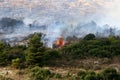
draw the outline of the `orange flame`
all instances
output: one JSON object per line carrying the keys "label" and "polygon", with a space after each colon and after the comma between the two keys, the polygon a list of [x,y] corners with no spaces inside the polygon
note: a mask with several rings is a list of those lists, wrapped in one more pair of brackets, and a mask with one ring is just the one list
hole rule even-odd
{"label": "orange flame", "polygon": [[63,38],[61,37],[59,37],[57,41],[56,40],[55,44],[58,48],[63,47],[65,43],[64,42]]}

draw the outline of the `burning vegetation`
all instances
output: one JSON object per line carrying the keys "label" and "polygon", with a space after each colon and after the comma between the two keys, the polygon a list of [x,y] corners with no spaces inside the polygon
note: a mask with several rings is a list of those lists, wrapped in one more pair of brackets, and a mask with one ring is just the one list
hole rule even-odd
{"label": "burning vegetation", "polygon": [[60,48],[64,46],[65,44],[65,43],[62,36],[60,36],[55,42],[53,45],[53,48]]}

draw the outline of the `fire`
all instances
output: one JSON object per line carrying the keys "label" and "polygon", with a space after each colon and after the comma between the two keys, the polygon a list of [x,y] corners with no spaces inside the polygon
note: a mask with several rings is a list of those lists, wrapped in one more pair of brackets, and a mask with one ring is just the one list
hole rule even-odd
{"label": "fire", "polygon": [[60,48],[64,46],[65,44],[64,40],[63,39],[61,35],[55,43],[54,46],[56,48]]}

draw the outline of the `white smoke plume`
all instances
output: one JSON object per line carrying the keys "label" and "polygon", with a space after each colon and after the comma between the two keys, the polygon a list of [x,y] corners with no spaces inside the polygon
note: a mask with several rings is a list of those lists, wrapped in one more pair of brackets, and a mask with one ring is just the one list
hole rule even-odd
{"label": "white smoke plume", "polygon": [[[21,25],[17,25],[17,29],[16,27],[12,34],[5,34],[1,36],[0,37],[0,38],[5,37],[7,38],[12,37],[17,37],[22,36],[22,37],[26,36],[35,32],[42,32],[46,34],[46,36],[47,37],[43,38],[48,40],[48,46],[50,47],[53,42],[60,36],[62,36],[65,38],[68,36],[72,36],[74,35],[78,37],[80,37],[90,32],[92,32],[94,33],[103,29],[103,25],[107,24],[111,26],[119,28],[120,25],[119,20],[120,22],[120,17],[119,15],[120,11],[119,0],[1,0],[0,3],[0,18],[7,17],[23,21],[23,24]],[[90,25],[88,29],[88,27],[89,23]],[[43,28],[44,26],[44,30]]]}

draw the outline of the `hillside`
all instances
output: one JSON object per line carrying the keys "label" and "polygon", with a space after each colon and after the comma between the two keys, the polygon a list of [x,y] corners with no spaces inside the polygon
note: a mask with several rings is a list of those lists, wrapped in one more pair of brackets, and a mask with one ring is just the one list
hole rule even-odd
{"label": "hillside", "polygon": [[[41,38],[42,34],[38,34],[36,33],[29,39],[29,43],[28,47],[24,46],[17,46],[17,45],[12,47],[7,44],[0,42],[0,63],[1,69],[0,67],[1,75],[1,79],[5,80],[4,79],[4,75],[6,77],[12,78],[9,80],[27,80],[31,79],[40,80],[60,80],[62,79],[77,80],[81,79],[86,80],[93,80],[100,79],[105,80],[109,79],[112,75],[112,79],[117,80],[119,80],[120,75],[119,73],[120,65],[119,61],[120,63],[119,55],[120,57],[120,45],[119,47],[120,42],[120,38],[115,36],[111,36],[107,38],[95,38],[97,37],[93,34],[89,34],[87,35],[82,39],[78,39],[77,41],[67,44],[63,47],[61,48],[57,48],[53,49],[45,47],[41,41]],[[82,75],[83,73],[85,73],[83,78]],[[100,76],[97,75],[102,75]],[[82,74],[81,72],[82,70]],[[107,72],[108,70],[108,74]],[[88,76],[89,74],[89,78]]]}

